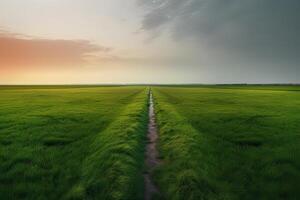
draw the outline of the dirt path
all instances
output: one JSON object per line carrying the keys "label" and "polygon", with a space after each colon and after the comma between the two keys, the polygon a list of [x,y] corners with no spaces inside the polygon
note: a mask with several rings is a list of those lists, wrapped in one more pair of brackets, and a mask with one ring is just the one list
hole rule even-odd
{"label": "dirt path", "polygon": [[158,137],[157,128],[155,120],[155,115],[153,101],[152,92],[150,89],[149,102],[149,114],[148,131],[147,135],[148,141],[146,148],[145,160],[146,170],[144,174],[145,190],[144,200],[151,200],[153,196],[159,195],[159,191],[157,187],[154,184],[151,178],[151,171],[159,164],[158,153],[156,146]]}

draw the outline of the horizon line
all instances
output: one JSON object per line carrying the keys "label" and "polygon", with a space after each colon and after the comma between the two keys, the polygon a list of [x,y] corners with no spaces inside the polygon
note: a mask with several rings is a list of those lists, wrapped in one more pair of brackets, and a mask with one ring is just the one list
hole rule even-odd
{"label": "horizon line", "polygon": [[139,85],[143,86],[160,85],[205,85],[251,85],[279,85],[277,86],[284,85],[289,85],[300,86],[300,83],[77,83],[57,84],[53,83],[55,84],[0,84],[0,87],[7,86],[122,86]]}

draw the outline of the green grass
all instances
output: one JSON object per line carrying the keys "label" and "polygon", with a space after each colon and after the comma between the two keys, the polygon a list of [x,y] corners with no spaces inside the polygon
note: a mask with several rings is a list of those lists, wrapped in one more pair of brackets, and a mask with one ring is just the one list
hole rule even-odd
{"label": "green grass", "polygon": [[[0,199],[93,199],[126,200],[143,199],[144,185],[143,181],[144,157],[148,116],[148,88],[140,86],[105,87],[95,86],[0,86]],[[259,86],[224,85],[220,86],[180,86],[152,87],[159,131],[159,141],[158,146],[162,163],[154,172],[154,179],[162,194],[157,199],[187,200],[210,199],[300,199],[300,169],[300,90],[298,86]]]}
{"label": "green grass", "polygon": [[156,105],[156,111],[160,134],[159,148],[163,163],[156,171],[155,178],[166,199],[300,199],[300,193],[299,187],[300,181],[300,99],[299,87],[253,86],[238,87],[228,86],[212,87],[157,87],[153,88]]}
{"label": "green grass", "polygon": [[147,114],[147,90],[143,87],[41,87],[0,87],[0,199],[130,199],[139,198],[143,192],[141,188],[143,163],[144,142]]}

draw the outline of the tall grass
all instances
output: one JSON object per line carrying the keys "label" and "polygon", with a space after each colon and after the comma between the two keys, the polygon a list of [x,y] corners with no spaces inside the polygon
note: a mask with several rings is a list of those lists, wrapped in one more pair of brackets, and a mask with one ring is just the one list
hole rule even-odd
{"label": "tall grass", "polygon": [[[65,87],[61,86],[41,87],[21,86],[23,87],[0,87],[0,199],[106,199],[110,198],[115,199],[127,198],[134,196],[131,192],[136,186],[143,162],[142,158],[144,150],[142,147],[145,127],[147,96],[145,87]],[[142,190],[136,188],[141,194]]]}
{"label": "tall grass", "polygon": [[137,199],[142,199],[143,195],[143,169],[147,116],[147,103],[148,99],[145,91],[136,96],[133,100],[105,130],[97,135],[92,144],[90,145],[89,154],[85,159],[82,166],[82,177],[80,182],[72,189],[68,195],[69,198],[87,199],[109,199],[113,200],[126,199],[130,200]]}
{"label": "tall grass", "polygon": [[206,156],[212,156],[207,153],[207,141],[205,137],[191,126],[186,119],[177,112],[172,106],[159,101],[155,97],[155,105],[158,125],[159,127],[159,144],[160,156],[163,161],[160,167],[155,171],[155,178],[160,188],[165,199],[175,199],[173,200],[182,199],[206,199],[211,196],[212,198],[214,191],[210,178],[211,175],[207,169],[211,163],[204,163],[203,161],[208,159],[202,159]]}
{"label": "tall grass", "polygon": [[299,187],[300,181],[300,142],[299,138],[300,132],[300,93],[295,87],[287,88],[275,88],[254,87],[222,88],[215,87],[211,88],[203,87],[157,87],[153,89],[156,107],[160,136],[159,145],[162,157],[163,163],[156,173],[156,180],[167,199],[300,199],[300,193]]}

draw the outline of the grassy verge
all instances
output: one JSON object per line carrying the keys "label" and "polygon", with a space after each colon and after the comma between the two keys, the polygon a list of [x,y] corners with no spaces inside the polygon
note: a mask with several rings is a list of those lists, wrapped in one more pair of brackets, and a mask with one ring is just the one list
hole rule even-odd
{"label": "grassy verge", "polygon": [[210,154],[206,154],[207,140],[189,124],[172,106],[160,101],[155,101],[155,105],[157,121],[159,128],[159,145],[160,155],[163,162],[161,166],[155,171],[155,179],[159,186],[165,199],[204,199],[214,195],[214,189],[211,185],[207,168],[210,163],[204,163],[203,161],[205,156],[211,156]]}
{"label": "grassy verge", "polygon": [[210,88],[157,87],[153,89],[156,102],[156,108],[160,134],[160,141],[159,146],[164,162],[157,172],[156,179],[167,199],[299,199],[300,195],[298,188],[300,181],[300,142],[299,137],[300,131],[300,106],[300,93],[294,90],[278,88],[266,90],[258,87],[251,89],[241,87],[236,89]]}
{"label": "grassy verge", "polygon": [[82,169],[82,180],[72,189],[68,195],[68,198],[81,199],[108,199],[112,200],[125,199],[131,200],[136,199],[142,199],[143,195],[143,172],[144,154],[147,119],[147,102],[148,100],[146,91],[141,93],[136,97],[133,100],[105,130],[97,135],[90,147],[90,153],[83,162]]}

